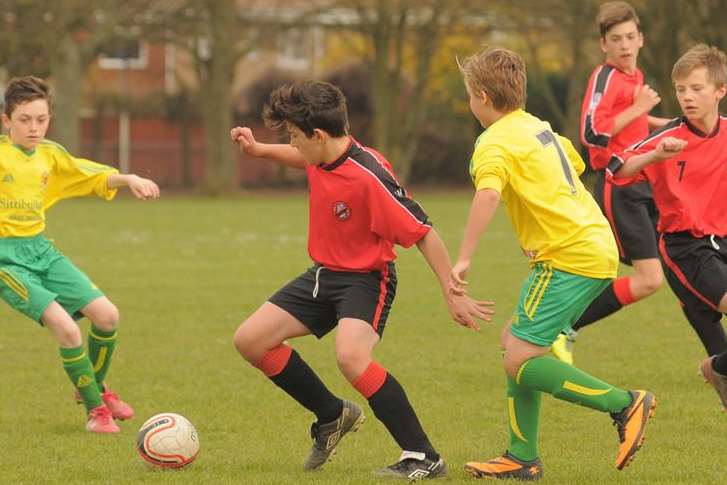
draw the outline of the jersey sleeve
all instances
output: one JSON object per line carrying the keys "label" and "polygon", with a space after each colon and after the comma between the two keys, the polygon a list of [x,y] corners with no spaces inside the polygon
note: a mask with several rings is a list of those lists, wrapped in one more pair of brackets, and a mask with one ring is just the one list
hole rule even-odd
{"label": "jersey sleeve", "polygon": [[472,157],[471,170],[472,179],[476,190],[491,189],[501,193],[504,187],[509,183],[510,177],[510,172],[507,153],[504,147],[491,143],[482,143],[475,147],[475,151]]}
{"label": "jersey sleeve", "polygon": [[61,146],[53,147],[53,158],[54,162],[53,173],[50,179],[46,196],[46,205],[49,206],[62,199],[95,195],[109,201],[115,197],[117,190],[108,188],[108,179],[110,175],[119,173],[117,169],[85,159],[73,157]]}
{"label": "jersey sleeve", "polygon": [[632,157],[646,153],[654,149],[662,137],[651,135],[644,140],[636,144],[624,151],[613,155],[609,161],[606,170],[606,178],[616,185],[620,186],[624,186],[636,183],[647,181],[646,168],[642,169],[640,173],[630,177],[616,177],[615,174]]}
{"label": "jersey sleeve", "polygon": [[417,202],[410,198],[409,194],[403,189],[393,177],[375,178],[368,183],[368,195],[371,217],[371,230],[381,238],[406,248],[410,247],[416,243],[428,233],[432,226],[425,211]]}
{"label": "jersey sleeve", "polygon": [[566,155],[578,176],[582,175],[585,170],[585,163],[580,154],[575,148],[571,141],[567,138],[560,135],[556,135],[559,142],[565,152]]}
{"label": "jersey sleeve", "polygon": [[606,148],[611,138],[617,113],[614,108],[618,91],[612,82],[615,69],[607,65],[603,65],[595,71],[589,84],[584,98],[583,107],[584,114],[581,121],[581,138],[584,144],[590,147]]}

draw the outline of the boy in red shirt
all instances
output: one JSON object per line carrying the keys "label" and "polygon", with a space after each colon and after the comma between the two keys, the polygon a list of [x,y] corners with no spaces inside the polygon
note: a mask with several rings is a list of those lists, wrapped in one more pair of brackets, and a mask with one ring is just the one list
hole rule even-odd
{"label": "boy in red shirt", "polygon": [[727,56],[716,48],[701,44],[689,50],[673,66],[672,77],[683,116],[673,120],[627,151],[611,158],[607,170],[614,183],[627,184],[646,180],[650,183],[660,215],[658,224],[660,253],[667,269],[667,281],[682,304],[687,315],[700,313],[710,324],[710,333],[699,334],[710,356],[701,363],[701,371],[706,380],[714,386],[724,407],[727,411],[727,355],[724,348],[725,334],[720,321],[727,307],[727,118],[718,114],[719,104],[727,92]]}
{"label": "boy in red shirt", "polygon": [[306,171],[310,200],[308,250],[314,265],[275,294],[239,326],[233,340],[240,354],[298,402],[316,415],[318,421],[312,425],[313,448],[304,465],[305,470],[316,470],[326,462],[343,435],[358,428],[364,419],[363,412],[355,403],[338,398],[329,391],[314,372],[285,341],[292,338],[313,334],[319,339],[336,327],[336,359],[343,375],[367,400],[375,415],[386,427],[403,451],[398,462],[379,471],[379,475],[410,479],[437,478],[446,475],[445,463],[429,441],[401,385],[385,368],[372,359],[372,352],[382,335],[394,297],[396,282],[394,243],[407,248],[415,243],[437,276],[452,317],[462,325],[477,328],[475,318],[490,319],[491,311],[486,303],[448,293],[447,280],[451,265],[447,250],[421,206],[411,199],[395,178],[390,164],[381,154],[356,142],[348,133],[346,102],[342,92],[332,84],[310,81],[283,86],[273,92],[263,114],[266,123],[273,128],[286,127],[290,135],[290,145],[257,143],[249,128],[233,128],[230,136],[247,153]]}

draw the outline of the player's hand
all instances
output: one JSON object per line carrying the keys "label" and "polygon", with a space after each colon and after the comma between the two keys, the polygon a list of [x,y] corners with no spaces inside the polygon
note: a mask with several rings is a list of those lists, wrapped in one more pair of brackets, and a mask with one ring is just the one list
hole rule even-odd
{"label": "player's hand", "polygon": [[455,295],[464,295],[466,292],[466,288],[468,284],[465,279],[470,265],[469,261],[458,261],[451,270],[448,285],[448,291]]}
{"label": "player's hand", "polygon": [[654,107],[660,103],[661,99],[657,92],[645,83],[644,85],[637,87],[634,92],[634,105],[638,107],[640,111],[646,114],[650,112]]}
{"label": "player's hand", "polygon": [[250,155],[255,156],[259,156],[259,146],[250,128],[246,127],[236,127],[231,130],[230,135],[232,141],[237,143],[242,151]]}
{"label": "player's hand", "polygon": [[157,184],[151,180],[134,175],[128,179],[128,186],[132,193],[136,198],[144,200],[151,199],[157,199],[160,195],[160,190]]}
{"label": "player's hand", "polygon": [[673,137],[665,137],[659,141],[654,150],[654,157],[658,160],[664,160],[672,157],[682,151],[687,146],[688,142],[685,140]]}
{"label": "player's hand", "polygon": [[487,323],[491,322],[494,314],[494,302],[475,300],[466,295],[458,295],[450,293],[447,299],[448,309],[453,320],[463,326],[476,331],[481,330],[476,320],[481,320]]}

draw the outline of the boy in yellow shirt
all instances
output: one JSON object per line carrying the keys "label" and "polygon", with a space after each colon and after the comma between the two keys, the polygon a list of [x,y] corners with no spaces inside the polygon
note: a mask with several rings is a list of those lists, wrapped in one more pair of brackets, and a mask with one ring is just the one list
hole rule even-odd
{"label": "boy in yellow shirt", "polygon": [[462,293],[466,284],[465,278],[478,241],[491,220],[501,199],[506,203],[507,213],[524,253],[529,257],[531,272],[521,288],[519,304],[511,323],[503,330],[504,364],[508,382],[507,395],[511,447],[503,456],[484,462],[467,462],[465,470],[477,477],[537,480],[543,475],[537,447],[541,393],[604,412],[609,412],[617,427],[621,443],[615,465],[619,469],[625,467],[643,442],[645,425],[656,404],[654,396],[645,390],[627,391],[608,384],[546,354],[561,331],[570,327],[616,275],[619,254],[608,223],[578,177],[584,169],[584,163],[570,142],[554,133],[549,124],[525,112],[526,74],[524,63],[518,54],[504,49],[493,48],[467,58],[460,67],[469,96],[471,111],[486,129],[477,140],[470,168],[476,190],[459,255],[450,277],[451,292]]}
{"label": "boy in yellow shirt", "polygon": [[[120,430],[113,418],[124,420],[133,417],[133,409],[105,386],[104,381],[115,345],[119,314],[117,309],[91,281],[42,234],[45,227],[45,211],[61,199],[93,195],[109,200],[115,196],[118,187],[127,186],[138,199],[156,199],[160,191],[153,181],[133,175],[120,175],[116,169],[72,156],[60,145],[45,139],[51,116],[49,87],[42,79],[29,76],[10,80],[4,95],[5,103],[2,122],[9,135],[0,135],[0,297],[12,307],[50,330],[58,342],[63,365],[88,413],[86,430],[98,433],[115,433]],[[92,324],[88,339],[88,355],[84,351],[81,332],[75,321],[85,316]]]}

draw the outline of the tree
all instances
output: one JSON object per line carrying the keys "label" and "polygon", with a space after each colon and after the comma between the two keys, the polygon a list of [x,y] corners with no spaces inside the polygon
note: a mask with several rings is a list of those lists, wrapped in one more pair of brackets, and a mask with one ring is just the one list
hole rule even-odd
{"label": "tree", "polygon": [[328,18],[334,18],[326,24],[330,29],[343,30],[360,34],[366,41],[366,49],[356,51],[367,64],[371,73],[370,78],[373,101],[373,144],[389,157],[396,166],[399,178],[404,182],[409,178],[426,123],[431,94],[430,88],[435,79],[432,62],[446,37],[464,29],[483,35],[487,29],[486,25],[464,22],[468,15],[479,11],[470,2],[457,0],[335,0],[328,5]]}

